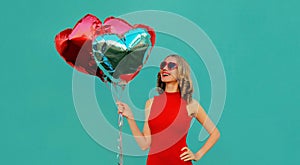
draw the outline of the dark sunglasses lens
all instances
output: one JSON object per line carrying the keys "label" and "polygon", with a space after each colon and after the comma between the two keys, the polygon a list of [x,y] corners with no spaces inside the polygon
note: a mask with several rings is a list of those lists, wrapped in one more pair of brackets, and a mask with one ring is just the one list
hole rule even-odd
{"label": "dark sunglasses lens", "polygon": [[162,62],[160,65],[160,69],[162,69],[166,66],[166,62]]}
{"label": "dark sunglasses lens", "polygon": [[171,69],[175,69],[177,65],[176,64],[176,63],[171,62],[169,63],[168,64],[168,69],[173,70]]}

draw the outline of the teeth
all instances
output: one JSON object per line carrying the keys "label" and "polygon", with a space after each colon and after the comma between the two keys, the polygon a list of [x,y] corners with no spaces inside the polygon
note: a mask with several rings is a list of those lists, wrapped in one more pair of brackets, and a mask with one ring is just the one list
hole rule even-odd
{"label": "teeth", "polygon": [[169,74],[164,73],[163,76],[169,76]]}

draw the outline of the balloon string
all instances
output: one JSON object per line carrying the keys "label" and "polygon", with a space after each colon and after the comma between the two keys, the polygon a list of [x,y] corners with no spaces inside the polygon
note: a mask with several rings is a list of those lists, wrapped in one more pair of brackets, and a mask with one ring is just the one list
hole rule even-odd
{"label": "balloon string", "polygon": [[118,149],[119,147],[119,151],[118,158],[119,156],[119,161],[118,165],[123,165],[123,150],[122,146],[123,148],[122,139],[122,130],[123,122],[123,118],[122,114],[119,114],[118,122],[119,128],[119,144]]}
{"label": "balloon string", "polygon": [[[123,165],[123,150],[122,146],[123,148],[122,139],[122,130],[123,122],[123,118],[122,114],[119,114],[118,119],[119,134],[118,143],[119,141],[118,147],[119,153],[117,155],[118,160],[119,158],[118,165]],[[112,83],[114,91],[112,91],[113,95],[113,96],[116,101],[121,100],[123,91],[124,91],[125,86],[121,86],[121,91],[118,90],[118,85],[116,83]],[[107,88],[109,89],[108,83],[107,82],[105,83],[106,87]]]}
{"label": "balloon string", "polygon": [[[123,115],[121,114],[119,114],[118,119],[119,135],[118,142],[119,142],[118,146],[119,154],[118,152],[117,156],[119,159],[118,165],[123,165],[123,145],[122,141],[123,143],[122,135],[123,119]],[[118,89],[119,86],[117,84],[113,83],[113,87],[114,87],[116,94],[115,92],[116,96],[116,100],[121,100],[122,98],[122,96],[125,88],[124,84],[122,87],[121,85],[121,90]]]}

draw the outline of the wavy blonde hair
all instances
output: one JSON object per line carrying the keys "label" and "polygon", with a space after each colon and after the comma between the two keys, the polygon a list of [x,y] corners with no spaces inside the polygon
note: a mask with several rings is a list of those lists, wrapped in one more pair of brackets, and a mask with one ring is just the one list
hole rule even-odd
{"label": "wavy blonde hair", "polygon": [[[171,57],[175,58],[178,66],[177,68],[178,70],[177,75],[178,87],[182,98],[187,101],[187,104],[191,103],[192,101],[193,86],[192,81],[190,74],[190,67],[186,60],[180,56],[175,54],[170,54],[172,55],[168,55],[165,59],[169,57]],[[158,72],[157,79],[157,90],[159,94],[161,94],[165,91],[166,83],[162,82],[160,72]]]}

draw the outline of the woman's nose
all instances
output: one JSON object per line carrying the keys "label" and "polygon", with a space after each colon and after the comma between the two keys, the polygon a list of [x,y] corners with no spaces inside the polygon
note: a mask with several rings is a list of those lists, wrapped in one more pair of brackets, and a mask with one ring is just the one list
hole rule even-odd
{"label": "woman's nose", "polygon": [[168,68],[166,64],[165,66],[161,69],[165,71],[169,69]]}

